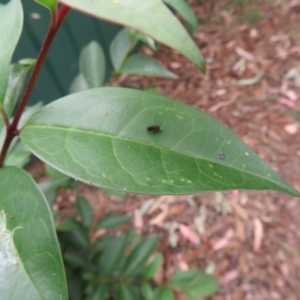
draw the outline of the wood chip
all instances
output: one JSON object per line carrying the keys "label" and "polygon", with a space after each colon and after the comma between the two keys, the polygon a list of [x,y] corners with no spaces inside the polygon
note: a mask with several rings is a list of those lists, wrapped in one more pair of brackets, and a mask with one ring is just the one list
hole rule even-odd
{"label": "wood chip", "polygon": [[263,225],[259,218],[255,218],[253,222],[254,222],[254,235],[253,250],[254,252],[258,252],[260,250],[262,242],[263,236]]}
{"label": "wood chip", "polygon": [[166,203],[163,207],[163,208],[162,212],[148,222],[150,223],[148,224],[153,225],[157,225],[161,224],[168,215],[169,206]]}
{"label": "wood chip", "polygon": [[223,237],[213,244],[212,249],[215,251],[217,251],[227,246],[228,242],[234,235],[234,231],[231,229],[229,229],[225,234]]}
{"label": "wood chip", "polygon": [[242,219],[246,221],[248,220],[248,215],[247,211],[243,208],[237,203],[233,201],[230,201],[230,204],[233,208],[236,214]]}

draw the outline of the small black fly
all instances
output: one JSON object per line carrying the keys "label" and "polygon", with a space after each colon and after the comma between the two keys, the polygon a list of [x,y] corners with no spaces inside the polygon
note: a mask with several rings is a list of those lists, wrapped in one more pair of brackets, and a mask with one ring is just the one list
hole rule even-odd
{"label": "small black fly", "polygon": [[161,130],[160,126],[156,125],[152,125],[147,127],[147,131],[151,133],[157,133],[161,132]]}

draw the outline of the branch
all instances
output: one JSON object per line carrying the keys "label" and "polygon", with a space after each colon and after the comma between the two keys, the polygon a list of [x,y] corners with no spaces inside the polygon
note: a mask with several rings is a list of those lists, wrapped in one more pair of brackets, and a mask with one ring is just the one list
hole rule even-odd
{"label": "branch", "polygon": [[17,127],[21,117],[27,104],[35,84],[49,49],[56,34],[61,24],[62,24],[71,8],[63,4],[58,11],[54,10],[51,13],[51,20],[48,31],[45,38],[37,59],[36,63],[34,67],[27,85],[22,98],[17,109],[12,123],[7,126],[7,132],[4,144],[1,152],[0,159],[0,167],[2,167],[5,158],[11,142],[12,142],[13,138],[19,134]]}

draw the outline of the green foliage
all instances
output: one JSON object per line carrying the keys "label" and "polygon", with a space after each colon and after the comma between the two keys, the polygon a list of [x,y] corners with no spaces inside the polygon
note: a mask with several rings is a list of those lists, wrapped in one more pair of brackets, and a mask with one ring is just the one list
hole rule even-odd
{"label": "green foliage", "polygon": [[[199,110],[157,94],[131,89],[105,87],[73,94],[56,101],[46,106],[27,123],[20,133],[21,140],[35,155],[69,176],[100,187],[135,193],[152,194],[188,194],[214,190],[247,189],[271,189],[288,193],[295,196],[300,194],[267,165],[246,145],[227,128]],[[162,130],[158,133],[148,133],[147,127],[153,124],[159,124]]]}
{"label": "green foliage", "polygon": [[123,5],[119,5],[118,1],[97,0],[99,1],[87,0],[83,1],[79,0],[62,0],[61,2],[73,8],[101,19],[120,24],[137,30],[147,35],[176,50],[181,53],[194,63],[204,73],[206,72],[204,60],[198,48],[180,23],[160,0],[144,0],[137,6],[135,2],[127,2]]}
{"label": "green foliage", "polygon": [[154,76],[170,78],[177,78],[177,75],[167,70],[163,67],[154,59],[145,55],[141,54],[133,54],[126,59],[124,63],[121,67],[118,72],[128,74],[135,75]]}
{"label": "green foliage", "polygon": [[94,213],[92,208],[89,203],[85,198],[81,196],[77,196],[76,201],[76,207],[79,214],[81,218],[82,223],[89,227],[92,225],[94,217]]}
{"label": "green foliage", "polygon": [[[71,177],[110,190],[149,194],[180,194],[195,193],[213,190],[244,189],[272,189],[296,196],[300,194],[280,177],[228,129],[201,111],[160,95],[131,89],[117,88],[100,88],[104,83],[105,66],[103,51],[97,43],[91,42],[83,50],[80,57],[80,73],[75,79],[70,89],[73,94],[58,100],[41,109],[41,104],[25,108],[47,51],[58,28],[63,22],[70,7],[100,18],[132,28],[123,30],[115,37],[110,49],[113,64],[116,72],[171,77],[175,76],[148,57],[131,53],[138,40],[142,40],[155,50],[154,39],[180,52],[196,65],[205,73],[204,60],[196,45],[182,26],[161,0],[145,0],[136,5],[135,1],[79,0],[61,0],[63,4],[56,15],[57,1],[49,0],[37,0],[50,9],[52,18],[49,30],[37,61],[27,59],[11,66],[11,58],[21,32],[23,18],[21,0],[12,0],[5,5],[0,4],[0,207],[0,299],[48,300],[57,299],[68,299],[66,276],[70,300],[92,299],[127,300],[137,299],[156,300],[174,300],[174,292],[180,291],[190,300],[214,293],[217,288],[216,279],[210,275],[196,270],[180,271],[174,274],[169,282],[158,284],[152,279],[164,260],[161,253],[154,254],[158,240],[157,236],[143,238],[130,229],[123,234],[118,226],[128,223],[128,216],[120,215],[105,216],[95,224],[93,209],[85,198],[78,196],[75,204],[79,217],[68,216],[60,223],[59,212],[51,213],[49,208],[53,203],[58,188],[70,187]],[[50,180],[37,185],[22,168],[29,158],[31,151],[49,165],[45,168]],[[194,16],[185,1],[168,1],[191,26],[196,26]],[[26,93],[22,94],[27,72],[35,65]],[[94,240],[96,228],[110,233]],[[55,231],[53,216],[60,243],[60,250]],[[16,114],[12,117],[16,105]],[[153,131],[148,128],[159,128]],[[62,252],[65,270],[62,263]]]}
{"label": "green foliage", "polygon": [[66,188],[70,186],[71,181],[69,177],[59,172],[50,166],[46,164],[46,169],[47,175],[49,175],[50,179],[49,181],[45,181],[41,183],[38,184],[39,189],[42,191],[46,198],[49,205],[50,207],[54,202],[58,187],[59,188]]}
{"label": "green foliage", "polygon": [[155,274],[160,265],[161,265],[163,258],[161,253],[158,253],[155,257],[150,263],[145,266],[143,274],[143,278],[147,279],[151,279]]}
{"label": "green foliage", "polygon": [[23,21],[23,14],[21,2],[20,0],[12,0],[5,5],[0,3],[0,20],[1,24],[0,29],[0,43],[1,47],[0,56],[0,109],[2,109],[3,104],[6,91],[9,74],[9,68],[12,56],[13,53],[19,39],[21,33]]}
{"label": "green foliage", "polygon": [[130,52],[135,46],[137,42],[137,38],[132,37],[133,30],[128,28],[123,28],[114,38],[110,45],[110,55],[113,65],[114,69],[117,71],[120,69]]}
{"label": "green foliage", "polygon": [[198,26],[198,22],[197,17],[192,9],[188,3],[187,0],[164,0],[164,2],[171,6],[179,15],[183,18],[191,32],[195,32],[196,31]]}
{"label": "green foliage", "polygon": [[175,289],[182,290],[191,297],[200,296],[198,295],[205,296],[209,295],[213,293],[217,290],[217,280],[211,275],[206,274],[198,271],[199,270],[190,270],[186,271],[179,271],[173,275],[170,281],[170,286]]}
{"label": "green foliage", "polygon": [[18,102],[24,87],[25,82],[27,73],[32,69],[34,65],[36,60],[32,59],[24,59],[15,64],[11,65],[9,70],[9,74],[8,83],[7,87],[4,101],[3,106],[8,117],[12,117],[11,116],[15,107]]}
{"label": "green foliage", "polygon": [[129,220],[129,217],[125,215],[107,215],[100,220],[97,225],[97,229],[113,229],[125,223]]}
{"label": "green foliage", "polygon": [[[22,299],[26,300],[39,299],[57,299],[59,296],[62,300],[67,299],[67,294],[65,282],[65,276],[53,223],[52,216],[45,199],[30,176],[24,171],[18,168],[12,167],[5,167],[0,169],[0,207],[6,216],[6,222],[2,221],[1,227],[7,230],[11,233],[9,236],[11,242],[7,246],[7,239],[0,238],[1,261],[0,268],[0,290],[1,298],[6,299],[17,300]],[[3,258],[3,247],[8,248],[7,252],[7,259]],[[15,288],[21,286],[25,288]]]}
{"label": "green foliage", "polygon": [[[169,78],[177,78],[177,75],[167,70],[154,59],[145,55],[139,54],[130,54],[139,40],[156,50],[156,46],[154,40],[151,38],[135,31],[133,29],[123,28],[115,37],[111,43],[110,48],[110,56],[114,69],[114,75],[125,74],[136,75],[153,76]],[[89,89],[103,86],[105,78],[105,59],[103,51],[100,45],[95,41],[91,41],[81,52],[79,62],[80,72],[73,81],[70,87],[70,93],[73,93]]]}
{"label": "green foliage", "polygon": [[80,55],[80,65],[79,63],[81,73],[90,88],[94,88],[102,86],[104,82],[105,70],[105,59],[103,51],[100,45],[96,41],[92,41],[83,49]]}
{"label": "green foliage", "polygon": [[153,237],[141,241],[133,250],[129,256],[125,263],[124,270],[124,274],[127,275],[132,274],[142,269],[142,266],[145,265],[146,261],[147,261],[157,245],[157,237]]}
{"label": "green foliage", "polygon": [[[132,299],[139,300],[174,299],[174,295],[173,291],[183,291],[187,296],[186,290],[195,286],[189,282],[182,283],[180,287],[177,280],[179,277],[184,280],[188,278],[193,281],[200,279],[197,287],[199,291],[191,290],[191,295],[207,295],[215,292],[216,288],[216,280],[210,275],[196,271],[190,272],[184,277],[185,272],[180,272],[172,277],[172,282],[165,285],[159,285],[154,282],[153,278],[162,263],[163,257],[161,253],[157,253],[152,260],[149,261],[157,245],[158,237],[154,236],[149,238],[143,239],[136,244],[130,229],[124,234],[116,236],[114,235],[106,235],[102,236],[93,242],[79,237],[78,231],[81,227],[81,233],[85,232],[84,236],[87,237],[88,233],[91,229],[86,223],[75,221],[73,218],[69,217],[58,225],[59,235],[59,239],[62,247],[71,300],[78,299],[104,299],[107,297],[112,300]],[[128,217],[123,215],[110,215],[101,220],[102,224],[99,228],[114,229],[128,221]],[[200,288],[202,282],[210,287]],[[76,289],[75,285],[80,288]],[[85,241],[80,243],[77,241]]]}

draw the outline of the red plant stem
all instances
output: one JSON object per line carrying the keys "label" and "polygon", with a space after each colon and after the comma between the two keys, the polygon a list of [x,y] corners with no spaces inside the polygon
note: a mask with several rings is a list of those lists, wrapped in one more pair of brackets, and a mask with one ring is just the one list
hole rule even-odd
{"label": "red plant stem", "polygon": [[4,143],[1,153],[0,158],[0,167],[2,167],[5,158],[11,142],[12,142],[13,138],[19,134],[17,127],[20,119],[27,104],[41,69],[49,49],[56,34],[61,24],[62,24],[71,8],[63,4],[57,13],[53,9],[51,16],[51,22],[47,33],[40,51],[35,65],[25,90],[22,98],[17,109],[12,123],[6,127],[7,131],[6,137]]}

